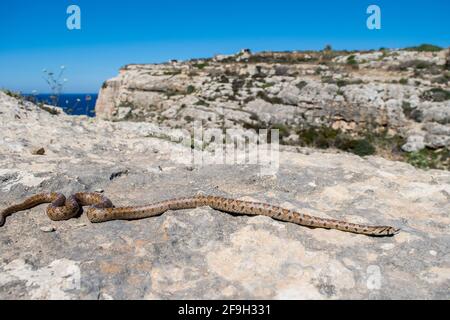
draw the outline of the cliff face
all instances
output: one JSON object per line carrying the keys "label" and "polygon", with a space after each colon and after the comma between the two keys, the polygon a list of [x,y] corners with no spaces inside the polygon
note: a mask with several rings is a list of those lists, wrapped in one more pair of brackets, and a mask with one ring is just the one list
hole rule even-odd
{"label": "cliff face", "polygon": [[403,149],[409,152],[426,148],[448,148],[450,141],[450,94],[449,87],[450,71],[446,63],[448,49],[437,52],[423,52],[402,50],[364,52],[297,52],[275,53],[271,52],[252,54],[247,50],[235,55],[183,62],[172,61],[166,64],[125,66],[117,77],[106,81],[100,92],[96,107],[96,115],[102,119],[144,121],[173,128],[187,128],[195,120],[202,121],[205,127],[220,128],[247,128],[284,127],[284,141],[295,144],[298,139],[298,129],[309,126],[325,126],[350,132],[358,132],[370,129],[398,134],[405,138]]}
{"label": "cliff face", "polygon": [[233,216],[205,207],[192,210],[171,211],[157,217],[134,221],[119,221],[91,224],[84,215],[67,221],[53,222],[46,217],[43,206],[12,215],[0,229],[0,299],[216,299],[449,299],[450,205],[450,172],[438,170],[422,171],[405,163],[389,161],[373,156],[364,158],[344,153],[334,153],[290,146],[281,147],[279,169],[272,175],[263,177],[257,164],[203,165],[184,164],[173,152],[177,145],[157,136],[164,133],[155,124],[124,121],[117,122],[51,113],[31,103],[17,100],[0,92],[0,209],[33,194],[52,191],[70,194],[81,191],[103,191],[117,206],[140,205],[177,197],[193,195],[198,192],[270,203],[317,216],[370,224],[387,224],[403,229],[395,237],[375,238],[332,230],[312,229],[263,217]]}

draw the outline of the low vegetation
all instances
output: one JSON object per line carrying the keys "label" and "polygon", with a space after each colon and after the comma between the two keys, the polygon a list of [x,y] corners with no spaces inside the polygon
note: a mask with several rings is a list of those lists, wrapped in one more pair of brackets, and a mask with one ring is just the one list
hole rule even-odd
{"label": "low vegetation", "polygon": [[423,70],[427,69],[437,66],[433,63],[428,61],[416,59],[414,60],[405,61],[396,66],[391,66],[389,69],[392,71],[406,71],[411,68],[411,69],[418,70]]}
{"label": "low vegetation", "polygon": [[422,122],[423,120],[423,114],[421,110],[412,107],[410,102],[406,101],[404,101],[403,100],[402,105],[403,112],[406,118],[413,120],[417,122]]}
{"label": "low vegetation", "polygon": [[53,115],[57,115],[61,113],[60,112],[57,108],[50,106],[45,105],[43,102],[37,102],[34,96],[24,96],[19,92],[17,92],[5,89],[0,90],[5,93],[5,94],[18,100],[19,104],[23,104],[24,101],[29,101],[35,103],[37,107],[43,110],[48,112]]}
{"label": "low vegetation", "polygon": [[283,104],[283,100],[281,98],[277,97],[270,97],[268,94],[263,91],[259,91],[256,96],[256,97],[266,101],[272,104]]}
{"label": "low vegetation", "polygon": [[194,105],[201,106],[209,106],[209,103],[202,99],[199,99],[198,101],[194,103]]}
{"label": "low vegetation", "polygon": [[443,50],[443,48],[435,45],[429,44],[422,44],[422,45],[411,47],[405,48],[405,50],[413,51],[426,52],[435,52]]}
{"label": "low vegetation", "polygon": [[209,64],[207,62],[203,62],[201,63],[197,63],[193,64],[193,66],[201,70],[208,66]]}
{"label": "low vegetation", "polygon": [[0,91],[2,91],[7,95],[11,97],[15,98],[22,101],[23,97],[19,92],[12,91],[7,89],[3,89]]}
{"label": "low vegetation", "polygon": [[349,85],[362,84],[364,83],[362,79],[335,79],[331,76],[325,76],[323,77],[322,78],[322,82],[325,83],[332,84],[336,84],[339,88]]}
{"label": "low vegetation", "polygon": [[[279,133],[280,143],[296,146],[319,148],[320,149],[336,149],[362,156],[377,155],[391,160],[407,162],[416,167],[424,169],[437,169],[450,170],[450,150],[443,148],[435,150],[429,149],[409,153],[402,150],[401,146],[405,144],[406,140],[401,136],[394,134],[390,134],[386,131],[378,132],[367,130],[366,131],[352,134],[326,126],[303,126],[299,127],[282,124],[266,124],[259,121],[257,115],[254,115],[250,118],[255,121],[251,124],[248,123],[243,126],[247,129],[259,130],[260,129],[278,129]],[[297,135],[298,139],[291,140],[291,135]]]}
{"label": "low vegetation", "polygon": [[426,91],[421,95],[424,100],[436,102],[442,102],[448,100],[450,100],[450,91],[442,89],[443,88],[433,88],[431,89]]}
{"label": "low vegetation", "polygon": [[[400,148],[407,141],[399,135],[391,135],[386,132],[375,133],[369,131],[363,132],[356,136],[328,127],[320,127],[303,129],[296,131],[300,138],[298,143],[303,146],[313,147],[325,149],[330,148],[334,148],[355,154],[361,156],[378,155],[388,159],[407,162],[416,167],[424,169],[437,169],[450,170],[450,150],[443,148],[435,150],[427,148],[417,152],[406,153]],[[287,135],[280,132],[280,136]]]}
{"label": "low vegetation", "polygon": [[347,58],[346,62],[348,66],[349,65],[352,69],[359,69],[359,65],[355,55],[351,55]]}
{"label": "low vegetation", "polygon": [[194,93],[196,89],[195,88],[193,85],[189,85],[186,89],[186,94],[190,94]]}
{"label": "low vegetation", "polygon": [[164,75],[169,75],[173,76],[178,75],[182,73],[182,71],[178,69],[174,69],[172,70],[168,70],[164,71]]}
{"label": "low vegetation", "polygon": [[445,71],[440,75],[431,79],[431,82],[437,84],[447,84],[450,80],[450,73],[449,71]]}
{"label": "low vegetation", "polygon": [[[340,130],[324,126],[320,127],[311,127],[298,130],[297,131],[299,138],[300,145],[325,149],[328,148],[334,148],[353,153],[360,156],[364,156],[376,154],[378,149],[382,147],[385,148],[391,144],[384,141],[382,141],[387,139],[386,135],[377,135],[366,133],[356,136],[351,135]],[[394,147],[398,148],[397,143]]]}
{"label": "low vegetation", "polygon": [[435,150],[430,149],[426,147],[425,149],[418,151],[405,154],[406,161],[412,165],[419,168],[426,169],[439,169],[450,170],[450,150],[443,148]]}

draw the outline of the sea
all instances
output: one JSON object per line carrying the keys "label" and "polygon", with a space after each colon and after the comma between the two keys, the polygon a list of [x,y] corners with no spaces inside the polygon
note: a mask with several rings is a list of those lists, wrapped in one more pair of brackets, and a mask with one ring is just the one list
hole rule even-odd
{"label": "sea", "polygon": [[37,103],[41,102],[50,105],[56,105],[62,108],[67,114],[74,115],[86,115],[90,117],[95,117],[95,106],[98,95],[97,93],[78,93],[76,94],[61,94],[57,100],[53,94],[38,94],[34,95],[30,94],[22,94],[29,100],[31,100]]}

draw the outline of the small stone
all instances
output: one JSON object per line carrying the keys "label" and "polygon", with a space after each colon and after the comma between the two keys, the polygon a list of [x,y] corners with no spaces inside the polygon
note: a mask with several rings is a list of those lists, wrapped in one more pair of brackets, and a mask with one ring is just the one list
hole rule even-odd
{"label": "small stone", "polygon": [[44,155],[45,153],[45,149],[42,147],[38,147],[40,148],[36,148],[31,151],[31,154],[36,155]]}
{"label": "small stone", "polygon": [[425,144],[424,140],[425,140],[424,136],[418,135],[412,135],[407,138],[407,143],[402,146],[401,149],[406,152],[414,152],[419,151],[425,148]]}
{"label": "small stone", "polygon": [[88,224],[84,223],[79,223],[74,226],[77,228],[79,228],[84,227]]}
{"label": "small stone", "polygon": [[433,250],[431,250],[429,251],[430,255],[435,256],[437,255],[437,252]]}
{"label": "small stone", "polygon": [[56,231],[56,228],[52,226],[43,226],[45,227],[40,227],[40,229],[42,232],[49,233]]}
{"label": "small stone", "polygon": [[100,189],[95,189],[94,192],[97,193],[104,193],[104,189],[98,188]]}

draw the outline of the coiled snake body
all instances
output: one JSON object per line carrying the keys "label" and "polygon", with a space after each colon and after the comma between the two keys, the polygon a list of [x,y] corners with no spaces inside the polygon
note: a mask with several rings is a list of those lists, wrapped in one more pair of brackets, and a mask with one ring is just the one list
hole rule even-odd
{"label": "coiled snake body", "polygon": [[75,217],[79,212],[81,206],[89,206],[86,212],[89,220],[94,223],[112,220],[129,220],[145,218],[159,215],[169,210],[190,209],[205,206],[224,212],[247,215],[264,215],[279,220],[316,228],[336,229],[342,231],[373,236],[392,236],[400,230],[389,226],[372,226],[349,223],[344,221],[315,217],[268,204],[245,201],[214,196],[199,195],[192,197],[172,199],[142,206],[120,207],[116,208],[108,198],[98,193],[82,193],[74,194],[67,198],[62,193],[44,193],[35,195],[18,204],[8,207],[0,212],[0,226],[4,225],[6,217],[16,212],[29,209],[44,203],[50,203],[46,211],[49,218],[55,221],[66,220]]}

